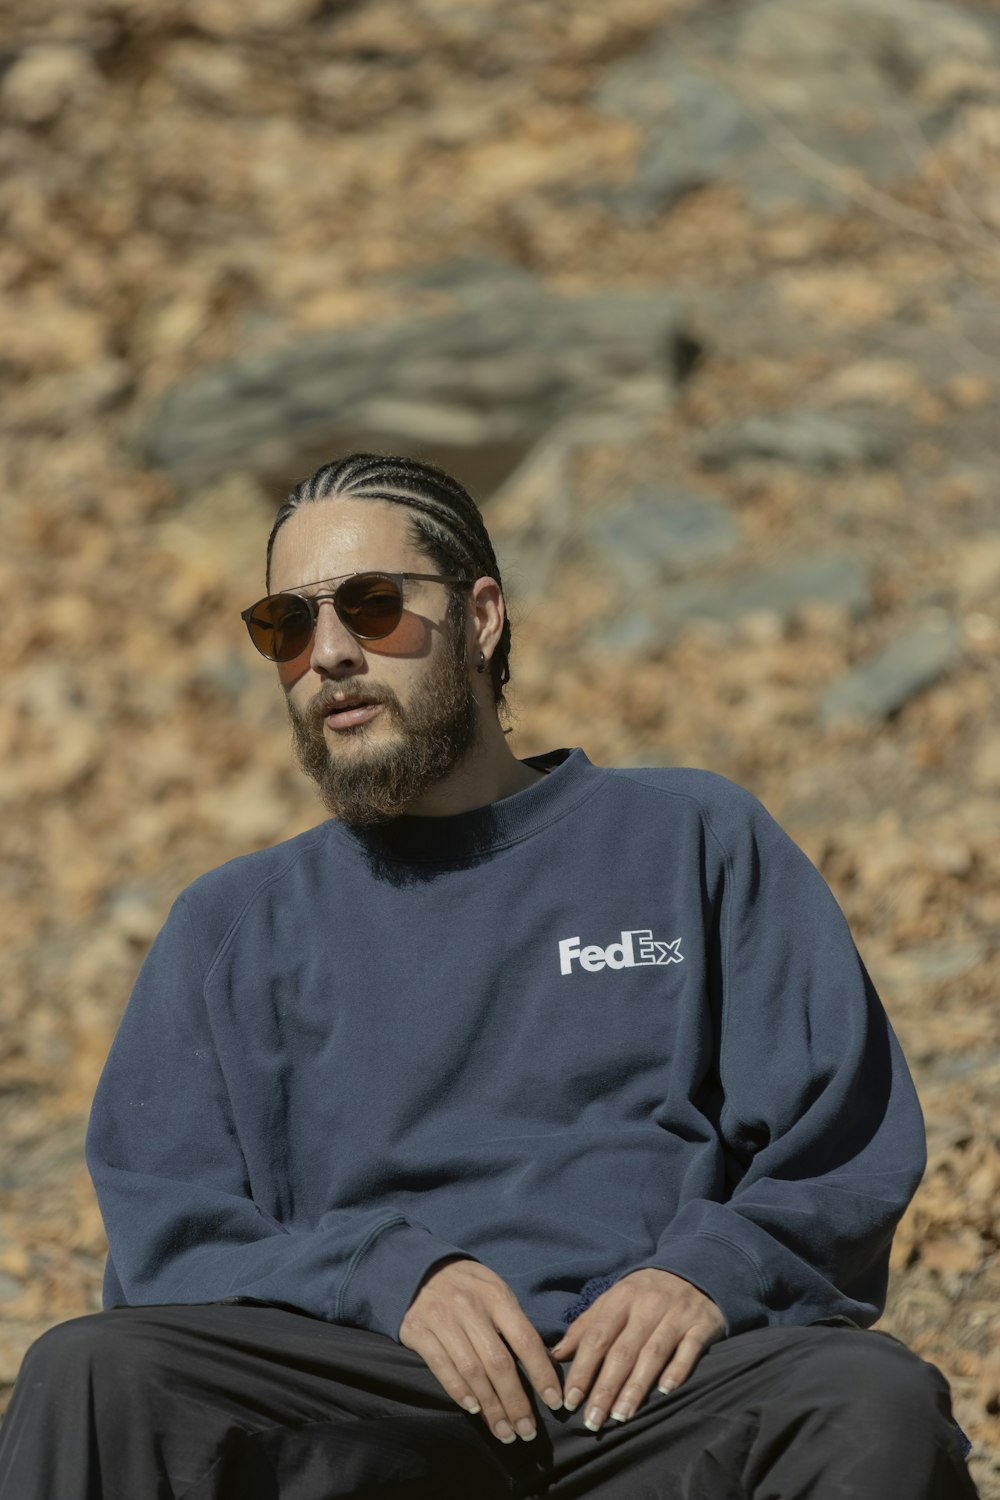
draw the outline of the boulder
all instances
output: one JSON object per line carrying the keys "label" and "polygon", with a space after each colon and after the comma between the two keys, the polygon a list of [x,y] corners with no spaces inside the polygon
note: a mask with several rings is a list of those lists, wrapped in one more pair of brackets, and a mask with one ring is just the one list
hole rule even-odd
{"label": "boulder", "polygon": [[[597,109],[635,121],[644,136],[632,179],[624,185],[605,186],[597,191],[622,217],[639,219],[662,211],[691,189],[720,179],[739,184],[754,210],[766,214],[808,202],[831,206],[847,202],[860,181],[881,189],[912,177],[974,77],[978,91],[1000,89],[1000,48],[995,24],[931,0],[759,0],[734,13],[723,7],[686,22],[671,21],[607,70],[592,99]],[[949,92],[947,72],[967,82]]]}
{"label": "boulder", "polygon": [[871,587],[868,569],[853,556],[817,552],[775,565],[751,568],[735,575],[704,576],[680,581],[643,593],[641,607],[628,607],[612,620],[596,625],[590,636],[596,645],[610,649],[646,649],[661,644],[695,621],[714,621],[728,626],[750,616],[772,616],[785,625],[801,611],[818,603],[835,607],[849,617],[861,617],[871,608]]}
{"label": "boulder", "polygon": [[884,464],[892,458],[892,445],[884,432],[865,427],[819,412],[801,410],[776,416],[759,416],[711,430],[699,442],[698,451],[703,463],[710,468],[728,468],[746,460],[770,459],[809,469],[827,470],[860,464]]}
{"label": "boulder", "polygon": [[741,528],[728,509],[713,496],[691,490],[640,490],[609,510],[597,520],[582,539],[582,544],[593,557],[616,574],[626,585],[641,586],[668,577],[686,573],[732,553],[741,542]]}
{"label": "boulder", "polygon": [[820,701],[820,717],[826,723],[849,719],[872,721],[884,719],[900,709],[912,698],[931,685],[959,662],[962,653],[961,632],[956,623],[942,612],[936,611],[913,629],[891,641],[885,648],[860,664],[824,692]]}
{"label": "boulder", "polygon": [[670,356],[677,315],[671,298],[662,292],[614,292],[577,296],[560,296],[532,277],[493,279],[490,274],[464,287],[450,310],[439,315],[325,330],[199,373],[168,390],[132,430],[131,445],[139,458],[162,468],[183,485],[200,484],[232,469],[270,476],[308,469],[308,456],[371,445],[454,463],[461,478],[468,478],[466,459],[482,450],[503,450],[498,470],[508,469],[554,424],[576,412],[604,406],[638,378],[648,401],[647,378],[654,378],[663,404],[670,399],[674,379]]}

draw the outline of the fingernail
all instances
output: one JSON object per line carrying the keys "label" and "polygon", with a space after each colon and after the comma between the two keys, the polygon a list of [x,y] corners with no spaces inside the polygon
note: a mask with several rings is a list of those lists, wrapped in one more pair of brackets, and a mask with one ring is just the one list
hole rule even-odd
{"label": "fingernail", "polygon": [[547,1387],[543,1393],[543,1398],[548,1406],[553,1410],[559,1410],[562,1406],[562,1401],[558,1392],[555,1387]]}
{"label": "fingernail", "polygon": [[612,1420],[623,1422],[627,1421],[632,1414],[633,1408],[631,1404],[627,1402],[623,1402],[612,1412],[611,1416]]}
{"label": "fingernail", "polygon": [[516,1425],[517,1431],[524,1440],[529,1441],[533,1440],[536,1435],[536,1429],[534,1424],[530,1418],[523,1418],[518,1420]]}
{"label": "fingernail", "polygon": [[671,1394],[676,1387],[674,1382],[668,1379],[657,1387],[660,1393],[667,1395]]}
{"label": "fingernail", "polygon": [[495,1425],[494,1432],[497,1438],[503,1443],[508,1444],[516,1441],[516,1436],[508,1421],[502,1420]]}
{"label": "fingernail", "polygon": [[471,1414],[478,1414],[481,1408],[477,1402],[471,1397],[466,1397],[462,1403],[465,1410]]}
{"label": "fingernail", "polygon": [[566,1410],[573,1411],[577,1408],[583,1399],[584,1394],[578,1387],[572,1387],[567,1393],[564,1399],[563,1405]]}
{"label": "fingernail", "polygon": [[605,1413],[596,1405],[591,1407],[586,1416],[584,1425],[592,1432],[598,1432],[605,1419]]}

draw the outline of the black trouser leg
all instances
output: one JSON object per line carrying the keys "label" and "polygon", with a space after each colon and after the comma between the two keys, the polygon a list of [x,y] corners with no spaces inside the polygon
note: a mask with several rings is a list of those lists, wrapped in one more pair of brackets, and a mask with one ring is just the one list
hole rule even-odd
{"label": "black trouser leg", "polygon": [[908,1500],[968,1500],[976,1493],[959,1448],[958,1434],[951,1419],[950,1394],[944,1376],[893,1339],[880,1334],[834,1329],[807,1329],[800,1332],[814,1337],[788,1343],[781,1387],[760,1413],[753,1488],[754,1500],[840,1497],[880,1500],[906,1496]]}
{"label": "black trouser leg", "polygon": [[536,1492],[557,1500],[809,1500],[977,1500],[951,1416],[947,1383],[937,1370],[885,1335],[841,1328],[817,1327],[759,1330],[719,1342],[708,1349],[688,1381],[668,1398],[655,1392],[625,1425],[609,1421],[596,1436],[583,1429],[581,1414],[550,1416],[540,1402],[535,1409],[553,1434],[553,1460],[547,1484]]}
{"label": "black trouser leg", "polygon": [[4,1500],[337,1500],[351,1496],[428,1500],[506,1497],[519,1488],[493,1455],[500,1446],[447,1396],[418,1355],[382,1335],[336,1326],[278,1308],[201,1304],[192,1307],[128,1308],[77,1319],[49,1330],[27,1353],[0,1438],[0,1497]]}

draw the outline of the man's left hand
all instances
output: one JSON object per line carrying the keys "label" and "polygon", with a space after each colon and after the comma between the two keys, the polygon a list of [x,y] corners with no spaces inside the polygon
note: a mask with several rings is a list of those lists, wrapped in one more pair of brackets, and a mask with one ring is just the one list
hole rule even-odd
{"label": "man's left hand", "polygon": [[705,1349],[725,1335],[724,1317],[714,1301],[681,1277],[649,1266],[624,1276],[572,1322],[564,1338],[549,1351],[557,1360],[574,1359],[564,1381],[565,1407],[575,1409],[585,1398],[599,1368],[600,1374],[587,1406],[585,1425],[596,1432],[609,1416],[623,1422],[636,1411],[654,1384],[665,1393],[677,1388],[691,1373]]}

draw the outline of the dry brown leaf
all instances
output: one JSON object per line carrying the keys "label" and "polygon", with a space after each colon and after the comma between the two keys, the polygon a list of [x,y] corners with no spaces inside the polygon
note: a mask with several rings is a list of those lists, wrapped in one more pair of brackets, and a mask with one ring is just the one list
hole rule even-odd
{"label": "dry brown leaf", "polygon": [[979,1268],[988,1252],[988,1248],[978,1231],[966,1229],[948,1237],[925,1239],[920,1246],[920,1260],[931,1270],[946,1273],[972,1272]]}

